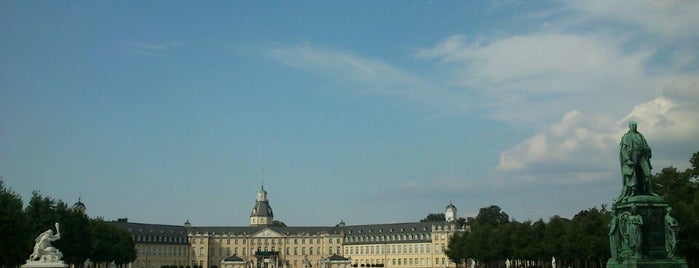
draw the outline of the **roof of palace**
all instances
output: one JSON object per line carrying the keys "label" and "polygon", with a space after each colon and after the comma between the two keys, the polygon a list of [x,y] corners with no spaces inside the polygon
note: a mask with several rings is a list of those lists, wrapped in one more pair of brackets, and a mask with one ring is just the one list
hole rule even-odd
{"label": "roof of palace", "polygon": [[127,222],[115,221],[110,223],[112,223],[119,227],[125,228],[134,234],[148,234],[155,233],[167,235],[186,235],[187,233],[184,227],[180,225],[151,224],[147,223],[139,223]]}
{"label": "roof of palace", "polygon": [[269,204],[268,200],[264,200],[266,201],[256,201],[251,213],[251,216],[266,217],[273,217],[273,213],[270,205]]}
{"label": "roof of palace", "polygon": [[196,236],[228,236],[251,237],[259,236],[264,237],[287,236],[308,236],[331,235],[350,237],[361,237],[360,241],[365,241],[364,238],[373,239],[368,237],[387,237],[393,235],[406,235],[405,239],[414,240],[422,240],[430,238],[417,234],[426,234],[430,233],[434,230],[452,230],[455,226],[446,222],[423,222],[376,224],[358,225],[341,227],[331,226],[291,226],[287,227],[277,226],[261,226],[257,227],[249,226],[216,226],[188,227],[191,225],[174,225],[139,223],[116,221],[112,223],[119,227],[127,230],[134,235],[168,236],[179,237],[191,235]]}

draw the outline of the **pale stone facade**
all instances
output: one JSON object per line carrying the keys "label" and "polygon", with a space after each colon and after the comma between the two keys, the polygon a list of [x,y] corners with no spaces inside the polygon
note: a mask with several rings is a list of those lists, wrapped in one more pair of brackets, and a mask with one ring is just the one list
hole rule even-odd
{"label": "pale stone facade", "polygon": [[[273,218],[266,191],[261,188],[250,216],[250,226],[228,227],[194,227],[187,221],[184,226],[115,222],[115,224],[130,231],[136,243],[137,259],[132,265],[133,268],[159,268],[164,265],[214,267],[226,268],[243,267],[249,268],[258,267],[274,268],[279,267],[299,268],[332,266],[341,267],[456,267],[444,253],[451,237],[455,233],[466,231],[463,226],[456,226],[452,216],[448,222],[420,222],[347,226],[342,222],[336,226],[326,227],[285,227],[271,226]],[[348,259],[341,265],[329,265],[332,256]],[[451,215],[455,214],[456,208],[450,203],[446,212]]]}

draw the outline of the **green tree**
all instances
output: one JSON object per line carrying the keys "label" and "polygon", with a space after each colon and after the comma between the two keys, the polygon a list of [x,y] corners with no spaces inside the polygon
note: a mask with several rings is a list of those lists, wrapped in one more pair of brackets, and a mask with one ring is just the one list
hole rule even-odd
{"label": "green tree", "polygon": [[23,210],[23,203],[19,195],[4,186],[4,182],[0,179],[0,253],[0,267],[14,267],[23,263],[28,256],[31,246],[28,241],[32,241],[26,229],[26,219]]}
{"label": "green tree", "polygon": [[84,263],[90,256],[90,250],[92,238],[88,231],[90,223],[89,217],[82,211],[77,209],[65,209],[61,208],[57,210],[58,217],[57,221],[60,222],[61,232],[61,239],[56,242],[56,246],[61,250],[64,255],[64,261],[78,267],[82,267]]}
{"label": "green tree", "polygon": [[102,263],[109,263],[113,262],[119,266],[129,263],[136,259],[135,243],[132,238],[129,232],[99,218],[91,220],[89,230],[92,240],[90,251],[90,259],[97,264]]}
{"label": "green tree", "polygon": [[462,264],[462,260],[467,258],[466,252],[465,239],[468,234],[469,233],[465,233],[461,234],[457,233],[449,239],[449,243],[446,250],[445,249],[445,254],[454,262],[458,264]]}
{"label": "green tree", "polygon": [[535,260],[542,260],[548,256],[554,256],[547,253],[546,250],[546,231],[548,227],[546,223],[541,218],[535,222],[531,224],[528,240],[532,242],[527,244],[529,258]]}
{"label": "green tree", "polygon": [[607,236],[608,228],[610,217],[609,213],[604,209],[591,208],[580,212],[573,217],[570,230],[569,237],[573,243],[574,259],[584,261],[586,267],[596,262],[601,268],[610,256],[609,244]]}
{"label": "green tree", "polygon": [[285,227],[287,226],[284,222],[276,220],[274,220],[271,226],[281,227]]}
{"label": "green tree", "polygon": [[467,221],[469,226],[484,225],[488,225],[494,227],[504,224],[509,222],[509,217],[506,213],[502,211],[500,207],[495,205],[491,205],[491,206],[479,209],[479,214],[474,218],[469,218]]}
{"label": "green tree", "polygon": [[135,247],[135,243],[129,231],[124,229],[118,228],[112,225],[114,233],[116,232],[117,239],[115,242],[115,246],[114,263],[120,267],[121,267],[136,260],[137,255]]}
{"label": "green tree", "polygon": [[534,259],[535,250],[541,246],[538,238],[535,234],[530,220],[522,223],[516,222],[509,223],[511,230],[509,234],[509,245],[512,258],[517,259]]}
{"label": "green tree", "polygon": [[445,214],[443,213],[429,213],[426,217],[420,220],[420,222],[441,222],[446,221]]}
{"label": "green tree", "polygon": [[571,244],[572,242],[569,236],[570,224],[570,220],[556,215],[551,217],[548,223],[545,227],[542,245],[543,245],[543,255],[537,256],[541,259],[549,256],[561,256],[566,259],[574,259]]}
{"label": "green tree", "polygon": [[677,168],[671,166],[664,168],[658,173],[653,176],[654,189],[656,193],[664,197],[670,204],[673,209],[672,216],[676,218],[680,225],[678,236],[678,253],[686,259],[690,267],[698,267],[699,257],[696,253],[697,248],[699,248],[699,158],[699,152],[693,154],[689,161],[692,166],[684,171],[678,171]]}

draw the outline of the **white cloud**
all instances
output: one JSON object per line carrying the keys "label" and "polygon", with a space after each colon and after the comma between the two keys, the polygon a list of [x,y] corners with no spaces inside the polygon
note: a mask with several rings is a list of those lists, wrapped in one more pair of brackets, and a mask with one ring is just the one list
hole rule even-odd
{"label": "white cloud", "polygon": [[577,184],[582,183],[598,184],[618,176],[618,140],[626,130],[628,121],[633,119],[639,122],[639,128],[646,136],[655,152],[654,164],[657,168],[684,163],[699,146],[699,83],[697,78],[697,48],[682,44],[697,37],[695,29],[699,26],[695,16],[699,4],[679,1],[662,2],[586,1],[565,2],[574,14],[549,22],[559,12],[548,18],[536,17],[548,25],[562,24],[562,28],[544,27],[542,31],[488,40],[478,39],[469,41],[464,35],[452,35],[430,48],[420,50],[416,55],[419,59],[434,60],[443,72],[449,73],[450,83],[467,89],[485,91],[490,97],[489,109],[495,118],[514,124],[527,124],[538,131],[509,149],[503,151],[493,174],[488,176],[487,183],[497,187],[533,183]]}
{"label": "white cloud", "polygon": [[[576,1],[564,3],[576,14],[544,24],[563,24],[563,28],[543,27],[543,31],[486,39],[478,38],[471,40],[460,34],[450,36],[431,47],[418,50],[414,57],[436,65],[435,74],[414,74],[379,60],[306,45],[275,50],[270,55],[282,63],[329,77],[334,80],[360,87],[370,94],[400,97],[427,106],[454,109],[478,107],[494,118],[514,125],[526,125],[537,132],[511,148],[503,151],[493,174],[483,176],[487,184],[496,187],[529,183],[553,183],[563,184],[596,183],[618,176],[618,140],[625,131],[628,120],[635,119],[656,153],[655,166],[660,167],[684,161],[699,148],[699,85],[696,65],[698,52],[695,47],[679,45],[680,49],[665,53],[678,45],[672,40],[695,38],[699,20],[694,19],[698,3],[677,1],[663,2]],[[463,96],[486,95],[484,102],[477,103]],[[432,76],[444,78],[440,80],[425,79]]]}
{"label": "white cloud", "polygon": [[690,37],[697,37],[698,33],[696,30],[699,26],[699,22],[696,18],[699,13],[699,2],[690,0],[648,1],[635,1],[629,0],[607,1],[582,0],[584,1],[566,1],[565,4],[569,5],[583,20],[584,24],[602,20],[604,22],[615,22],[637,26],[643,31],[667,39],[675,40]]}
{"label": "white cloud", "polygon": [[463,36],[457,35],[449,37],[432,48],[420,50],[417,54],[418,58],[437,60],[444,71],[451,73],[451,83],[470,90],[478,90],[487,93],[491,98],[489,105],[495,117],[511,123],[539,124],[553,120],[555,116],[574,109],[582,112],[601,111],[621,115],[635,104],[652,98],[664,81],[646,72],[645,64],[654,50],[642,49],[627,52],[622,49],[625,40],[605,35],[584,35],[552,32],[518,36],[513,36],[485,42],[481,40],[468,43]]}
{"label": "white cloud", "polygon": [[[658,169],[670,165],[681,166],[690,156],[699,149],[699,120],[699,103],[697,99],[691,100],[661,96],[653,100],[635,106],[629,114],[618,119],[613,119],[607,116],[583,114],[577,111],[570,111],[557,123],[534,135],[512,148],[501,153],[497,169],[508,182],[523,183],[588,183],[607,179],[618,175],[618,143],[626,128],[628,121],[635,120],[639,123],[639,131],[643,133],[655,152],[654,165]],[[695,83],[692,91],[699,91]]]}
{"label": "white cloud", "polygon": [[614,121],[603,115],[588,116],[577,111],[571,111],[563,116],[560,122],[553,124],[547,129],[529,138],[512,148],[501,153],[499,163],[496,167],[498,171],[506,173],[528,174],[532,176],[506,176],[523,182],[545,182],[549,180],[554,180],[559,183],[581,182],[581,176],[574,174],[585,174],[586,180],[600,179],[602,174],[594,176],[588,175],[599,172],[608,173],[610,165],[608,161],[614,161],[616,155],[612,149],[617,142],[615,132],[617,125]]}
{"label": "white cloud", "polygon": [[415,74],[406,71],[377,59],[355,55],[346,52],[328,49],[310,45],[297,46],[278,48],[270,52],[269,56],[273,59],[289,66],[327,77],[332,83],[332,88],[336,90],[346,90],[365,95],[396,97],[436,110],[459,110],[466,98],[464,94],[449,92],[435,83]]}

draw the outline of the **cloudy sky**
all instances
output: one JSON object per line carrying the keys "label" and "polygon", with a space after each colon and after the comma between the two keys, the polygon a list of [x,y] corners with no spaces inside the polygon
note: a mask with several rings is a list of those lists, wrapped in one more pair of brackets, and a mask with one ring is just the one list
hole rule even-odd
{"label": "cloudy sky", "polygon": [[133,222],[181,224],[188,219],[195,225],[245,225],[263,179],[276,218],[290,225],[333,225],[342,220],[349,224],[408,222],[442,210],[452,201],[462,217],[475,215],[479,208],[496,204],[518,221],[556,216],[571,217],[581,210],[610,203],[622,187],[618,163],[618,143],[630,120],[635,120],[652,147],[655,172],[670,165],[685,169],[692,154],[699,148],[699,1],[262,1],[184,2],[174,1],[70,1],[2,1],[0,10],[0,177],[27,202],[33,191],[73,204],[80,196],[90,215],[113,219],[125,217]]}

